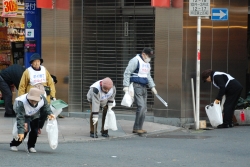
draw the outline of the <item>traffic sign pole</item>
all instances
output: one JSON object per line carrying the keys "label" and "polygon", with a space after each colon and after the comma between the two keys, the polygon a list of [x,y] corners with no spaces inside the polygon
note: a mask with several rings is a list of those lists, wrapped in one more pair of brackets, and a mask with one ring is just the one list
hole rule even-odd
{"label": "traffic sign pole", "polygon": [[195,123],[195,129],[197,130],[199,129],[200,115],[200,48],[201,40],[200,42],[201,36],[201,17],[204,16],[210,16],[210,0],[189,0],[189,16],[197,16],[197,42],[196,67],[196,106],[195,111],[196,109],[195,118],[196,116]]}
{"label": "traffic sign pole", "polygon": [[195,127],[197,131],[199,128],[200,112],[200,47],[201,31],[201,17],[199,17],[201,16],[197,17],[197,51],[196,68],[196,118]]}

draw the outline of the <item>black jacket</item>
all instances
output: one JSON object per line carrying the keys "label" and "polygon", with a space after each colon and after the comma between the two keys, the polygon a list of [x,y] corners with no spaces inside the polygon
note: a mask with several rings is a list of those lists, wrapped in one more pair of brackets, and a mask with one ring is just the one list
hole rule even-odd
{"label": "black jacket", "polygon": [[25,70],[25,68],[20,65],[16,64],[14,64],[10,66],[5,69],[1,70],[0,76],[1,74],[1,76],[5,81],[8,85],[10,85],[14,84],[17,89],[18,89],[19,85],[22,75]]}
{"label": "black jacket", "polygon": [[212,71],[211,74],[211,80],[212,84],[213,82],[220,88],[217,96],[216,99],[221,101],[222,100],[222,96],[225,95],[231,95],[237,93],[238,91],[243,89],[242,85],[235,79],[231,80],[226,87],[226,83],[228,82],[228,78],[227,75],[221,74],[223,75],[216,75],[214,76],[215,71]]}

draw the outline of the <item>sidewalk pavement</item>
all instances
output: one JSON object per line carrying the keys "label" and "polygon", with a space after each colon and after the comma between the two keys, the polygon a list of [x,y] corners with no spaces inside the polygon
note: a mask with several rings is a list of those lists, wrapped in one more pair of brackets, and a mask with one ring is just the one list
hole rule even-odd
{"label": "sidewalk pavement", "polygon": [[[57,118],[58,123],[59,135],[59,143],[66,142],[82,142],[95,140],[99,140],[108,139],[101,136],[100,129],[101,131],[101,116],[99,116],[98,127],[97,131],[98,133],[98,138],[91,138],[89,133],[90,129],[89,121],[89,117],[82,118],[80,112],[77,117],[73,117]],[[138,134],[132,133],[133,126],[134,122],[134,115],[126,116],[125,117],[117,116],[117,126],[118,130],[116,131],[109,130],[109,138],[116,138],[125,137],[123,138],[131,137]],[[9,143],[12,139],[12,131],[13,125],[16,119],[14,118],[4,118],[4,111],[0,111],[0,143]],[[145,121],[144,124],[143,129],[147,130],[148,134],[152,133],[161,132],[168,132],[180,129],[180,127],[178,127],[162,124]],[[42,132],[37,139],[37,143],[48,143],[48,138],[46,130],[46,122],[42,130]],[[129,120],[125,118],[130,117]],[[25,141],[28,139],[26,137]]]}

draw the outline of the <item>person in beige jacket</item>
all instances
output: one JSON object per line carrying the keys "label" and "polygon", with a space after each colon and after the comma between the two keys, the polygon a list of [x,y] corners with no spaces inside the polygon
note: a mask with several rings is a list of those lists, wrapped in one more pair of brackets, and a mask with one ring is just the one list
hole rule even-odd
{"label": "person in beige jacket", "polygon": [[47,69],[43,66],[41,65],[43,62],[43,60],[38,53],[35,53],[31,56],[30,61],[31,66],[25,70],[22,76],[19,86],[18,92],[18,96],[20,96],[24,94],[29,92],[30,88],[35,87],[40,88],[38,89],[45,89],[46,93],[46,98],[49,104],[51,99],[55,98],[56,91],[55,88],[54,82],[50,74]]}

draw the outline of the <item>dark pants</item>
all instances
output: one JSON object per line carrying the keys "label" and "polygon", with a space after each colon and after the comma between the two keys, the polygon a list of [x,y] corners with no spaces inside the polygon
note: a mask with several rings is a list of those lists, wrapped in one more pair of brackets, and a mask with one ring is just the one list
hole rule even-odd
{"label": "dark pants", "polygon": [[[102,112],[103,110],[102,117],[102,122],[101,133],[104,134],[108,134],[108,130],[104,130],[104,125],[107,112],[108,108],[108,106],[104,106],[106,107],[103,107]],[[90,133],[92,133],[93,135],[94,132],[97,133],[97,129],[98,121],[94,126],[93,123],[93,119],[92,121],[93,116],[92,109],[92,105],[90,104],[91,113],[90,116]]]}
{"label": "dark pants", "polygon": [[145,117],[147,110],[147,90],[146,86],[143,86],[139,84],[135,83],[133,84],[134,90],[134,94],[135,102],[137,106],[136,115],[134,124],[133,129],[136,130],[142,130],[143,125],[145,118]]}
{"label": "dark pants", "polygon": [[[29,133],[28,144],[27,142],[28,149],[32,147],[35,148],[35,143],[36,145],[38,131],[39,123],[39,119],[37,119],[39,118],[35,119],[29,122],[26,121],[26,123],[28,123],[29,128],[30,126],[31,131]],[[10,144],[10,146],[19,146],[22,142],[18,140],[17,142],[15,139],[13,139]],[[23,141],[27,135],[27,132],[24,133],[24,137]]]}
{"label": "dark pants", "polygon": [[10,87],[0,75],[0,90],[2,93],[3,98],[5,105],[5,113],[8,114],[13,114],[14,112],[12,102],[12,92]]}
{"label": "dark pants", "polygon": [[231,124],[233,123],[233,119],[232,121],[234,114],[235,108],[237,104],[239,98],[241,94],[243,88],[242,87],[238,81],[234,80],[233,81],[229,81],[234,83],[234,89],[227,91],[225,95],[226,95],[226,99],[224,105],[224,111],[223,109],[224,113],[223,122],[225,124]]}

